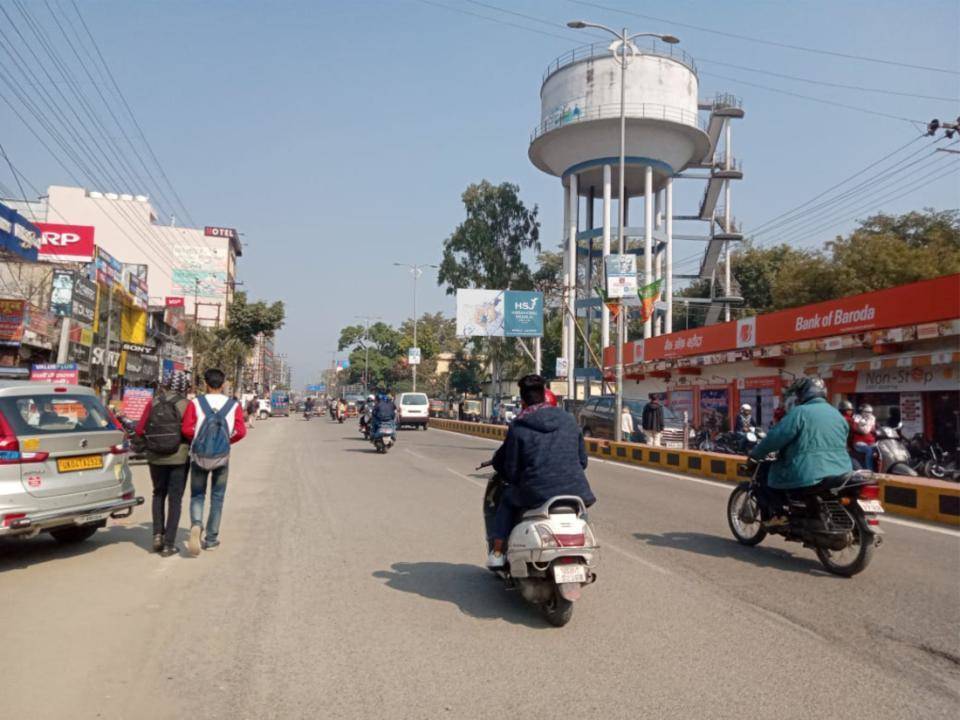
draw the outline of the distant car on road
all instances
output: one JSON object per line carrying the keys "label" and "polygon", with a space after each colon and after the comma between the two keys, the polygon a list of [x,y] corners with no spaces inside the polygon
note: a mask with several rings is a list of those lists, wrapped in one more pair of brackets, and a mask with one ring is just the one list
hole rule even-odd
{"label": "distant car on road", "polygon": [[60,543],[82,542],[105,525],[108,517],[119,518],[129,516],[134,508],[143,503],[143,497],[136,497],[128,461],[129,447],[125,433],[115,422],[90,388],[14,381],[0,381],[0,537],[33,535],[47,531]]}
{"label": "distant car on road", "polygon": [[400,393],[397,404],[398,412],[398,427],[409,426],[426,430],[428,425],[429,413],[429,402],[426,394],[415,392]]}

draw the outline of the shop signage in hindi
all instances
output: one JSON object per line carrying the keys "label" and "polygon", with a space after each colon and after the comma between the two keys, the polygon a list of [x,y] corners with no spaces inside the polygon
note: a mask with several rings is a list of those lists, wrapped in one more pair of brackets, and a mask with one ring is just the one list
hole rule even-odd
{"label": "shop signage in hindi", "polygon": [[75,385],[79,383],[79,368],[77,363],[70,363],[58,364],[55,363],[51,364],[33,364],[31,367],[30,380],[36,382],[42,382],[56,384],[70,384]]}
{"label": "shop signage in hindi", "polygon": [[51,309],[56,316],[65,317],[70,317],[72,314],[73,300],[73,294],[76,274],[72,271],[66,270],[53,270],[52,282]]}
{"label": "shop signage in hindi", "polygon": [[19,345],[23,335],[24,325],[24,300],[0,300],[0,344],[12,345]]}
{"label": "shop signage in hindi", "polygon": [[153,394],[153,390],[143,387],[128,387],[124,390],[122,402],[122,411],[125,416],[138,423],[142,416],[148,402],[152,400]]}

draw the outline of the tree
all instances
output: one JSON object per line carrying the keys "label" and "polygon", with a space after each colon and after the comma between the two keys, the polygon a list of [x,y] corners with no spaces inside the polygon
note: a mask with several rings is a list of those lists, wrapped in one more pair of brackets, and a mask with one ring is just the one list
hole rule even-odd
{"label": "tree", "polygon": [[482,363],[475,356],[467,354],[464,350],[459,350],[450,366],[449,377],[449,385],[451,389],[461,394],[466,393],[474,394],[480,392],[484,377],[484,371]]}
{"label": "tree", "polygon": [[446,285],[446,294],[455,294],[458,288],[529,289],[533,286],[531,271],[523,257],[524,251],[540,249],[538,207],[528,210],[518,196],[519,186],[505,182],[496,186],[484,180],[477,184],[471,184],[462,195],[467,217],[444,242],[443,256],[438,274],[438,285]]}
{"label": "tree", "polygon": [[261,333],[268,337],[272,337],[283,326],[285,318],[285,309],[283,301],[276,301],[269,305],[262,301],[248,303],[246,292],[237,291],[234,295],[227,314],[227,328],[231,337],[235,338],[249,347],[253,347],[257,335]]}
{"label": "tree", "polygon": [[349,357],[350,361],[346,381],[350,383],[364,382],[364,369],[369,367],[368,385],[381,387],[392,386],[399,376],[399,359],[403,350],[403,337],[397,330],[382,322],[371,324],[368,331],[365,325],[353,325],[342,328],[338,344],[339,351],[351,349]]}

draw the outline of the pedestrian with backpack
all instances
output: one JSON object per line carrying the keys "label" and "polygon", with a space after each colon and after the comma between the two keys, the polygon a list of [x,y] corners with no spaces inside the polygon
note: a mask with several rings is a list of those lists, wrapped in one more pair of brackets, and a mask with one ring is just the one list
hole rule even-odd
{"label": "pedestrian with backpack", "polygon": [[[182,430],[185,437],[191,441],[190,452],[191,469],[190,474],[191,492],[190,509],[191,529],[187,547],[191,555],[199,556],[201,549],[211,550],[219,546],[219,531],[227,483],[229,455],[232,444],[247,436],[242,407],[235,399],[221,393],[226,378],[222,369],[210,368],[204,374],[206,393],[198,396],[189,404],[183,417]],[[205,535],[202,542],[203,512],[208,482],[210,486],[210,506]]]}
{"label": "pedestrian with backpack", "polygon": [[189,458],[189,447],[182,435],[182,419],[188,405],[186,397],[189,381],[185,372],[173,372],[166,377],[155,398],[148,402],[134,433],[144,440],[153,488],[152,507],[153,533],[153,550],[165,558],[176,554],[175,542],[179,524],[186,481]]}

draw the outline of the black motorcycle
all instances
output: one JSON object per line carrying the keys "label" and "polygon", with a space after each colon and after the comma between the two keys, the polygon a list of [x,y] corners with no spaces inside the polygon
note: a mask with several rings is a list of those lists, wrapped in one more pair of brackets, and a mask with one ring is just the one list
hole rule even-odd
{"label": "black motorcycle", "polygon": [[826,570],[839,576],[850,577],[863,571],[870,564],[875,548],[881,544],[882,538],[878,515],[884,512],[879,497],[879,487],[872,474],[866,471],[857,471],[825,480],[814,487],[768,494],[779,496],[775,506],[770,508],[771,521],[762,521],[761,497],[765,497],[765,479],[773,460],[768,459],[759,463],[749,462],[746,467],[753,470],[752,479],[737,485],[728,500],[727,515],[729,527],[739,543],[748,546],[758,545],[768,534],[780,535],[788,541],[801,543],[805,547],[813,549]]}
{"label": "black motorcycle", "polygon": [[956,460],[951,453],[943,450],[938,443],[926,440],[922,434],[916,434],[910,441],[908,447],[911,458],[910,466],[920,475],[929,478],[945,480],[957,480],[959,475],[956,464]]}

